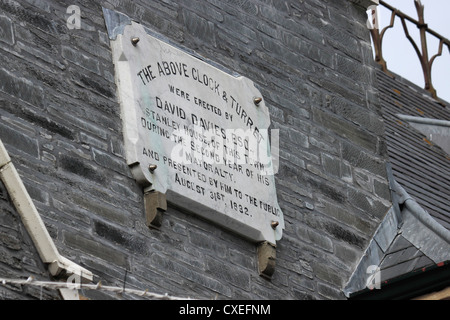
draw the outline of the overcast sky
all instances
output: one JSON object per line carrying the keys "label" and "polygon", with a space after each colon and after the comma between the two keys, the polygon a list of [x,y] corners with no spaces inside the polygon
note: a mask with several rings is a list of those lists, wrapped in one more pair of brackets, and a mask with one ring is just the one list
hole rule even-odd
{"label": "overcast sky", "polygon": [[[412,46],[404,34],[400,18],[396,18],[394,28],[387,31],[383,43],[383,54],[388,65],[388,69],[415,83],[424,88],[423,74],[419,59]],[[430,28],[450,40],[450,0],[421,0],[425,8],[425,22]],[[450,102],[450,55],[448,47],[444,46],[443,55],[435,60],[433,67],[433,83],[440,98]],[[385,2],[398,9],[413,18],[418,20],[417,12],[414,4],[414,0],[385,0]],[[380,21],[380,29],[382,29],[390,23],[391,11],[380,5],[379,17]],[[439,42],[434,36],[428,34],[428,49],[430,58],[438,52]],[[420,41],[419,30],[411,23],[407,23],[408,29],[411,35],[415,40],[419,47],[421,47]]]}

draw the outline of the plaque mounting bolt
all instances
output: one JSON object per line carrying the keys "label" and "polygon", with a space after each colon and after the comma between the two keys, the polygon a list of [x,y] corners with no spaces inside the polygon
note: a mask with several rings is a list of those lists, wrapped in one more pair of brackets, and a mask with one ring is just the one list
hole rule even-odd
{"label": "plaque mounting bolt", "polygon": [[277,221],[273,221],[271,224],[271,225],[274,230],[279,226],[279,222]]}
{"label": "plaque mounting bolt", "polygon": [[264,100],[260,97],[258,97],[254,99],[254,103],[256,106],[260,106],[258,105]]}
{"label": "plaque mounting bolt", "polygon": [[149,170],[152,174],[157,168],[157,165],[153,165],[155,164],[149,166]]}
{"label": "plaque mounting bolt", "polygon": [[131,40],[131,41],[133,45],[134,46],[135,46],[139,43],[140,39],[141,38],[135,37],[134,36]]}

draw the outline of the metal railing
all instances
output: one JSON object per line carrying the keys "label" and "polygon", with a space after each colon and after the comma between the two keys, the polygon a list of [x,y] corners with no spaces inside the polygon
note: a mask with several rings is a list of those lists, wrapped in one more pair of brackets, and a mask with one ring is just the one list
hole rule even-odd
{"label": "metal railing", "polygon": [[[437,58],[441,56],[443,52],[444,45],[447,47],[450,53],[450,41],[433,30],[429,28],[424,19],[424,7],[420,0],[414,0],[418,15],[418,20],[411,17],[391,6],[384,1],[380,0],[380,5],[382,5],[392,12],[389,25],[381,30],[379,28],[376,23],[371,30],[372,39],[374,44],[375,56],[375,61],[382,66],[383,71],[391,75],[387,67],[387,63],[383,56],[383,40],[387,30],[393,28],[395,23],[396,17],[400,18],[406,37],[409,40],[420,60],[424,76],[425,84],[425,89],[437,100],[439,100],[437,93],[432,81],[432,70],[433,64]],[[439,42],[438,52],[430,58],[430,55],[428,50],[427,33],[437,38]],[[406,20],[416,25],[420,32],[420,46],[414,41],[409,32],[406,22]],[[371,15],[376,16],[376,10]]]}

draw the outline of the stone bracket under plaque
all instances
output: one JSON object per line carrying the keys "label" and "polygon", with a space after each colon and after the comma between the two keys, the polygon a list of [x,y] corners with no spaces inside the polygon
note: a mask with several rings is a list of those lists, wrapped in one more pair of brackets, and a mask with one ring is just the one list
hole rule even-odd
{"label": "stone bracket under plaque", "polygon": [[260,276],[270,280],[275,272],[276,262],[276,247],[274,244],[267,242],[263,242],[258,245],[257,253],[258,251],[258,268]]}
{"label": "stone bracket under plaque", "polygon": [[146,219],[146,225],[150,228],[155,228],[159,229],[162,224],[163,215],[167,210],[167,203],[165,194],[155,191],[144,192],[145,211]]}

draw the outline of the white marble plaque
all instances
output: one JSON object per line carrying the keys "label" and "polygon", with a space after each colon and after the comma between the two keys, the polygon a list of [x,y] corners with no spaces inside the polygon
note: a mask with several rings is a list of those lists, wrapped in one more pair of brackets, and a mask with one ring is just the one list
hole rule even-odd
{"label": "white marble plaque", "polygon": [[149,30],[130,20],[111,41],[121,107],[127,160],[137,181],[148,190],[154,190],[165,194],[170,203],[216,223],[255,242],[267,241],[275,244],[281,238],[284,227],[283,213],[278,205],[269,137],[270,116],[261,94],[249,79],[231,74],[218,67],[149,34]]}

